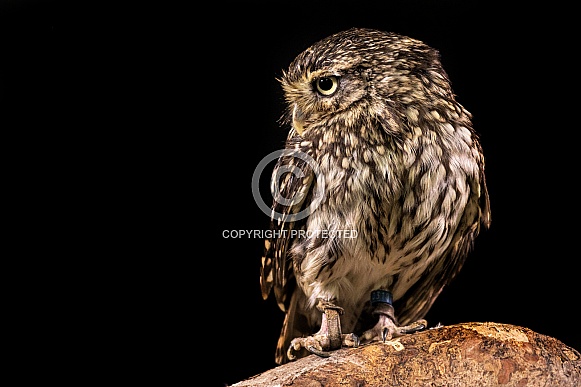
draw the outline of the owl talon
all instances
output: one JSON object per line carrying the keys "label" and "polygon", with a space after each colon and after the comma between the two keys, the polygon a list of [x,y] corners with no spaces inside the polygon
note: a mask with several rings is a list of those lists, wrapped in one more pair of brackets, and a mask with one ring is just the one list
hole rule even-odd
{"label": "owl talon", "polygon": [[341,328],[340,315],[344,310],[328,301],[319,300],[317,308],[323,312],[321,327],[317,333],[311,336],[293,339],[287,351],[287,357],[290,361],[297,359],[293,352],[299,352],[302,348],[321,357],[329,357],[330,353],[326,350],[336,350],[343,346],[350,347],[358,347],[360,343],[359,337],[353,333],[347,334],[341,334]]}
{"label": "owl talon", "polygon": [[385,342],[393,338],[420,331],[426,329],[428,325],[426,319],[421,319],[405,326],[399,326],[395,317],[394,309],[392,305],[392,296],[390,292],[383,290],[377,290],[371,293],[371,302],[375,307],[374,314],[379,316],[377,324],[370,330],[364,332],[363,337],[365,341],[379,340]]}
{"label": "owl talon", "polygon": [[327,358],[325,357],[330,357],[330,353],[329,352],[321,351],[312,346],[307,346],[306,350],[307,349],[310,352],[322,357]]}
{"label": "owl talon", "polygon": [[398,334],[401,335],[413,333],[421,331],[426,329],[428,326],[427,320],[423,319],[419,319],[421,320],[416,321],[411,324],[402,327],[398,327]]}
{"label": "owl talon", "polygon": [[331,356],[322,348],[328,348],[328,341],[326,337],[321,334],[317,334],[317,335],[300,338],[296,338],[292,340],[290,345],[287,351],[287,356],[290,361],[297,359],[294,353],[300,353],[302,348],[312,353],[322,357],[327,357]]}
{"label": "owl talon", "polygon": [[[300,352],[301,348],[305,349],[310,352],[324,358],[330,357],[331,353],[323,349],[339,349],[337,348],[329,348],[329,340],[321,334],[302,338],[296,338],[292,340],[287,352],[287,357],[290,361],[294,361],[296,359],[295,352]],[[351,332],[350,334],[341,334],[341,347],[349,347],[356,348],[361,344],[360,338]]]}
{"label": "owl talon", "polygon": [[360,338],[356,335],[352,333],[348,334],[343,334],[342,337],[342,346],[349,347],[357,348],[360,344]]}

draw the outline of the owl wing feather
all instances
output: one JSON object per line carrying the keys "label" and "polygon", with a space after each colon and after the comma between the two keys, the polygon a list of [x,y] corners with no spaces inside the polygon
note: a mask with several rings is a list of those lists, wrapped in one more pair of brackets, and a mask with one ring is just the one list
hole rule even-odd
{"label": "owl wing feather", "polygon": [[[265,247],[260,276],[260,282],[263,299],[267,299],[270,293],[274,289],[275,298],[281,310],[286,311],[290,302],[289,296],[294,288],[293,262],[288,257],[287,253],[290,242],[295,238],[293,231],[304,228],[305,219],[297,219],[296,215],[306,208],[312,195],[314,173],[309,167],[306,161],[290,153],[282,155],[279,159],[273,171],[273,183],[271,189],[275,197],[273,201],[270,226],[271,236],[265,240]],[[281,181],[277,191],[274,180],[282,169],[290,171],[279,176]],[[304,174],[291,173],[292,168],[299,168]],[[288,144],[292,144],[291,135]]]}
{"label": "owl wing feather", "polygon": [[430,267],[425,270],[423,276],[409,289],[404,298],[395,302],[394,306],[398,314],[398,323],[405,325],[424,317],[444,287],[452,281],[460,271],[469,253],[472,249],[476,238],[479,234],[481,225],[488,229],[491,221],[489,196],[485,178],[483,165],[481,165],[479,181],[472,181],[470,185],[471,195],[451,242],[447,250],[441,259],[433,261]]}

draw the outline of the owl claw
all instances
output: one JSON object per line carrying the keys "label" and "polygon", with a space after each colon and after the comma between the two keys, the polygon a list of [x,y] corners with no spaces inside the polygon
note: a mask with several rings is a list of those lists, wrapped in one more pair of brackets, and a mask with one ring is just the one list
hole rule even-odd
{"label": "owl claw", "polygon": [[419,319],[421,320],[416,321],[411,324],[402,327],[398,327],[397,331],[398,335],[401,335],[408,334],[416,332],[421,331],[427,328],[428,326],[427,320],[423,319]]}
{"label": "owl claw", "polygon": [[347,334],[342,334],[341,330],[340,315],[344,310],[327,301],[320,301],[318,305],[319,310],[323,311],[321,327],[319,331],[314,335],[301,338],[296,338],[292,340],[287,352],[287,357],[290,361],[297,359],[293,352],[298,352],[302,348],[321,357],[329,357],[330,353],[326,351],[339,349],[343,346],[350,347],[358,347],[360,343],[359,337],[353,333]]}
{"label": "owl claw", "polygon": [[330,347],[328,338],[322,334],[318,334],[306,337],[293,339],[287,351],[287,358],[291,361],[296,360],[295,352],[299,352],[303,348],[312,353],[324,358],[330,357],[332,355],[328,351],[341,348],[340,347],[348,347],[357,348],[360,344],[360,338],[351,332],[350,334],[341,334],[341,345],[339,348],[332,348]]}
{"label": "owl claw", "polygon": [[360,338],[356,335],[352,333],[348,334],[343,334],[342,337],[342,345],[346,347],[350,347],[357,348],[360,344]]}
{"label": "owl claw", "polygon": [[392,305],[385,303],[379,303],[376,307],[374,314],[378,315],[378,322],[373,328],[364,332],[362,336],[365,341],[381,340],[383,343],[393,338],[420,331],[426,329],[428,325],[426,320],[422,319],[405,326],[399,326],[396,321]]}
{"label": "owl claw", "polygon": [[329,341],[325,335],[321,334],[316,334],[316,335],[300,338],[296,338],[292,340],[290,345],[287,351],[287,356],[290,361],[296,360],[295,352],[297,353],[301,351],[301,349],[305,349],[310,352],[322,357],[328,357],[331,355],[323,349],[329,349]]}
{"label": "owl claw", "polygon": [[310,352],[315,354],[321,357],[330,357],[330,353],[329,352],[321,351],[312,346],[308,346],[306,349]]}

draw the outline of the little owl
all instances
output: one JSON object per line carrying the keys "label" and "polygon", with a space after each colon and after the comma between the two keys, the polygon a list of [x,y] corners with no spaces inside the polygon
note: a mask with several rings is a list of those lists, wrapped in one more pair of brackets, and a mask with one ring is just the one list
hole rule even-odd
{"label": "little owl", "polygon": [[386,340],[426,328],[424,317],[442,290],[459,272],[481,229],[490,225],[489,201],[484,172],[484,159],[478,135],[473,128],[470,113],[457,101],[447,74],[442,67],[438,51],[420,41],[401,35],[369,29],[353,28],[324,38],[298,55],[280,78],[287,106],[281,122],[289,128],[286,145],[274,169],[272,185],[273,199],[270,239],[266,240],[260,278],[262,294],[266,300],[272,290],[285,317],[275,356],[278,365],[310,353],[326,356],[334,349],[379,340]]}

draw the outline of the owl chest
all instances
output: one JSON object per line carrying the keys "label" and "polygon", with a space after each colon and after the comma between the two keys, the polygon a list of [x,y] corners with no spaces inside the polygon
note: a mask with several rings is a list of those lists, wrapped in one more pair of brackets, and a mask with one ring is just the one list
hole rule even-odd
{"label": "owl chest", "polygon": [[447,246],[468,199],[469,192],[468,173],[459,165],[471,165],[471,161],[462,163],[444,156],[440,149],[425,147],[421,157],[417,157],[417,151],[397,152],[380,145],[363,147],[345,152],[327,152],[319,155],[319,192],[323,192],[323,199],[312,219],[315,226],[321,228],[337,228],[355,230],[358,236],[358,244],[348,243],[343,247],[357,255],[361,254],[361,249],[366,249],[375,261],[384,262],[390,255],[402,258],[401,266],[408,264],[405,260],[412,256],[408,251],[410,246],[419,246],[433,253]]}
{"label": "owl chest", "polygon": [[330,151],[324,152],[318,156],[317,162],[319,167],[319,175],[315,177],[319,185],[318,187],[324,198],[323,203],[329,205],[331,210],[336,207],[346,211],[349,207],[359,208],[364,204],[368,204],[379,210],[378,205],[387,206],[390,198],[394,197],[401,184],[399,182],[401,169],[398,165],[397,157],[388,157],[384,146],[377,147],[363,147],[356,149],[345,147],[332,147]]}

